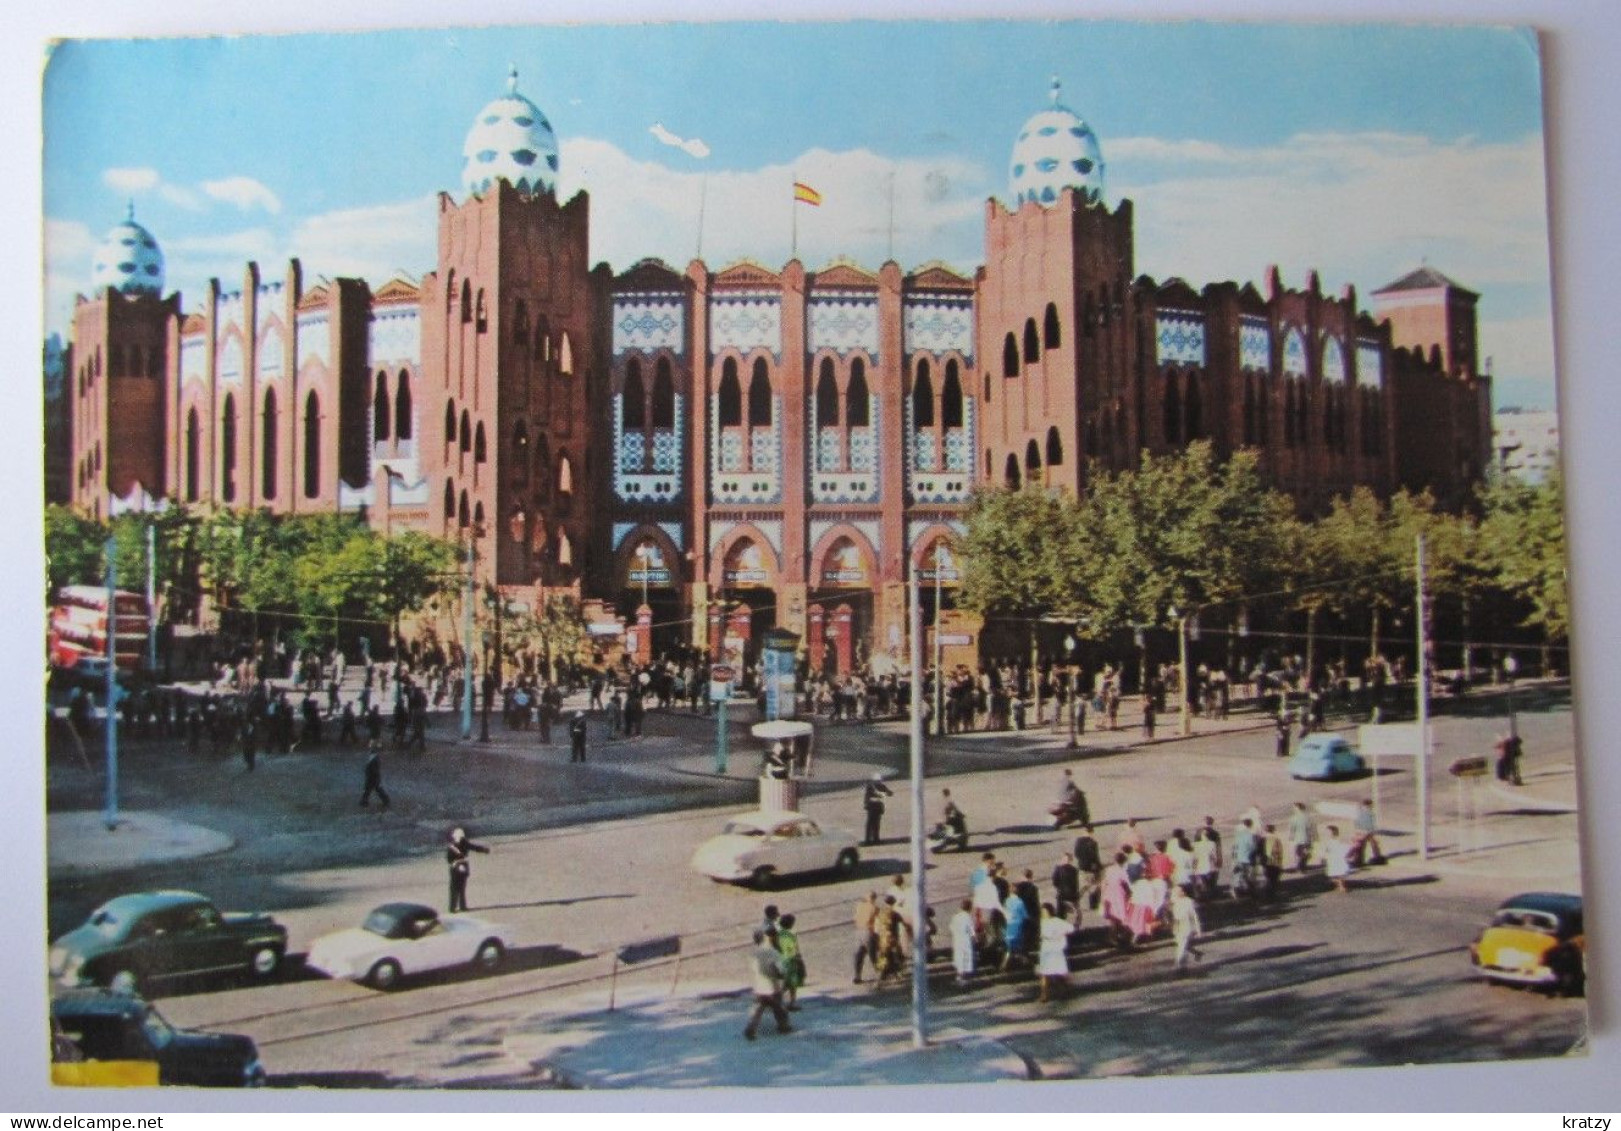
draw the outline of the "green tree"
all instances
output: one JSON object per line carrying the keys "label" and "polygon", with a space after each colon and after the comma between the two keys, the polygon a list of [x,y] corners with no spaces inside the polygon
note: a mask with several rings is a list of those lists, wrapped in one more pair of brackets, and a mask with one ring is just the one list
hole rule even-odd
{"label": "green tree", "polygon": [[961,574],[958,598],[964,607],[984,615],[1021,616],[1039,615],[1069,604],[1084,587],[1070,560],[1075,541],[1076,505],[1071,498],[1029,484],[1021,490],[983,489],[975,493],[966,516],[967,532],[961,548]]}
{"label": "green tree", "polygon": [[45,547],[49,596],[63,586],[72,584],[95,585],[104,582],[104,544],[108,536],[108,529],[102,524],[80,514],[69,507],[54,504],[46,506],[44,518]]}
{"label": "green tree", "polygon": [[1530,610],[1522,623],[1542,630],[1549,642],[1563,641],[1568,635],[1570,618],[1566,560],[1566,540],[1562,478],[1556,470],[1540,484],[1528,485],[1506,478],[1490,483],[1481,496],[1486,510],[1480,531],[1484,555],[1494,568],[1498,584],[1511,595],[1525,601]]}

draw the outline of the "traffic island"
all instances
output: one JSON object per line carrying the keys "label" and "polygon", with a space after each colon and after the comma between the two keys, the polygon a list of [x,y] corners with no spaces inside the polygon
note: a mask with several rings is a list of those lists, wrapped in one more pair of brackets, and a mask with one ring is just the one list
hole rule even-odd
{"label": "traffic island", "polygon": [[234,838],[215,830],[142,810],[119,812],[110,830],[101,811],[78,811],[48,814],[48,876],[55,878],[132,868],[217,854],[235,847]]}
{"label": "traffic island", "polygon": [[507,1033],[502,1044],[509,1059],[561,1087],[587,1089],[977,1084],[1032,1078],[1027,1062],[999,1040],[956,1028],[941,1028],[923,1049],[913,1048],[905,1011],[896,1010],[893,1021],[877,1015],[865,999],[815,995],[802,998],[802,1010],[792,1013],[793,1032],[780,1035],[767,1014],[754,1041],[745,1040],[742,1031],[752,1003],[748,993],[733,988],[708,987],[672,996],[652,995],[618,1002],[610,1012],[602,995],[525,1019]]}

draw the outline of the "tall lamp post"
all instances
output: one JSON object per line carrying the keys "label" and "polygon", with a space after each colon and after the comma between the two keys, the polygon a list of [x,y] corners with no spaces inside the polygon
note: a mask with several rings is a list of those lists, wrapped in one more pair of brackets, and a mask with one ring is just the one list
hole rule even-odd
{"label": "tall lamp post", "polygon": [[1172,606],[1169,610],[1169,614],[1177,623],[1179,658],[1179,733],[1185,737],[1192,734],[1191,704],[1187,647],[1189,614],[1179,612],[1178,607]]}

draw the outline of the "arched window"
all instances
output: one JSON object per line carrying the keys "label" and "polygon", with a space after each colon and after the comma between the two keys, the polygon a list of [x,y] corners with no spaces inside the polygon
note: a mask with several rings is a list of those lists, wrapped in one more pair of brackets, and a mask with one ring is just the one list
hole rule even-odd
{"label": "arched window", "polygon": [[557,491],[559,505],[566,511],[572,499],[573,483],[572,463],[566,452],[559,455],[557,478]]}
{"label": "arched window", "polygon": [[480,333],[486,332],[488,327],[488,320],[486,300],[484,291],[481,287],[477,294],[476,305],[476,331]]}
{"label": "arched window", "polygon": [[1058,429],[1054,426],[1049,428],[1046,439],[1046,465],[1051,466],[1057,466],[1062,465],[1063,461],[1062,443]]}
{"label": "arched window", "polygon": [[831,359],[824,358],[819,367],[819,374],[816,390],[816,418],[819,427],[833,427],[839,424],[840,419],[838,390]]}
{"label": "arched window", "polygon": [[462,283],[460,301],[461,311],[461,321],[465,324],[471,322],[473,317],[472,292],[469,281],[464,279]]}
{"label": "arched window", "polygon": [[737,426],[742,424],[742,395],[735,359],[728,358],[724,361],[719,391],[719,423],[721,427]]}
{"label": "arched window", "polygon": [[1003,372],[1005,378],[1012,378],[1017,376],[1019,372],[1019,356],[1018,343],[1014,334],[1010,332],[1005,336],[1003,355]]}
{"label": "arched window", "polygon": [[236,416],[234,395],[227,394],[222,412],[221,431],[221,495],[225,502],[235,501],[236,491],[235,479],[236,467]]}
{"label": "arched window", "polygon": [[1009,489],[1018,489],[1021,484],[1021,475],[1017,457],[1010,452],[1006,459],[1004,476],[1005,484]]}
{"label": "arched window", "polygon": [[571,376],[574,370],[571,341],[567,331],[563,331],[559,352],[559,373],[564,376]]}
{"label": "arched window", "polygon": [[959,369],[956,360],[947,361],[945,378],[941,393],[941,426],[947,430],[964,427],[964,398],[959,376]]}
{"label": "arched window", "polygon": [[764,359],[756,359],[753,368],[748,400],[748,420],[750,427],[764,427],[772,424],[772,391],[766,364]]}
{"label": "arched window", "polygon": [[185,474],[186,500],[195,502],[199,498],[200,424],[197,410],[194,406],[188,411],[186,430],[186,451]]}
{"label": "arched window", "polygon": [[675,398],[672,373],[668,358],[660,358],[656,365],[652,394],[651,417],[652,426],[656,429],[672,429],[675,425]]}
{"label": "arched window", "polygon": [[526,304],[522,298],[518,298],[514,305],[514,316],[513,337],[514,343],[526,343],[528,331],[527,320],[527,309]]}
{"label": "arched window", "polygon": [[450,397],[446,404],[444,420],[444,443],[448,446],[456,443],[457,433],[457,428],[454,399]]}
{"label": "arched window", "polygon": [[469,412],[465,409],[461,413],[459,443],[460,452],[465,455],[472,451],[472,430]]}
{"label": "arched window", "polygon": [[380,371],[376,377],[373,401],[373,413],[374,443],[382,443],[389,439],[390,412],[386,373]]}
{"label": "arched window", "polygon": [[984,376],[984,381],[983,400],[988,403],[991,399],[992,389],[992,384],[988,371]]}
{"label": "arched window", "polygon": [[443,499],[444,515],[444,520],[447,525],[455,517],[456,509],[456,498],[453,479],[447,476],[445,483]]}
{"label": "arched window", "polygon": [[262,415],[261,472],[261,494],[266,499],[275,499],[277,483],[278,443],[277,400],[274,387],[266,390]]}
{"label": "arched window", "polygon": [[572,542],[565,529],[559,528],[557,538],[557,564],[562,567],[572,567],[573,561]]}
{"label": "arched window", "polygon": [[152,379],[158,379],[162,377],[164,352],[161,347],[154,347],[147,355],[147,376]]}
{"label": "arched window", "polygon": [[1026,364],[1031,364],[1037,362],[1040,356],[1040,345],[1036,325],[1034,319],[1027,319],[1024,327],[1023,342],[1024,349],[1023,356]]}
{"label": "arched window", "polygon": [[321,463],[320,440],[320,401],[316,392],[311,390],[306,399],[304,426],[304,464],[303,473],[305,498],[317,498],[320,491]]}
{"label": "arched window", "polygon": [[1203,437],[1202,418],[1202,400],[1198,376],[1190,371],[1186,377],[1185,412],[1185,425],[1184,438],[1190,441],[1199,439]]}
{"label": "arched window", "polygon": [[512,439],[512,457],[513,479],[520,484],[527,482],[529,471],[529,436],[527,426],[523,420],[518,420],[514,427]]}
{"label": "arched window", "polygon": [[536,316],[533,350],[534,357],[543,361],[549,361],[551,357],[549,334],[549,322],[543,313]]}
{"label": "arched window", "polygon": [[535,438],[534,469],[534,478],[537,500],[544,502],[550,495],[550,467],[549,446],[544,433],[537,433]]}
{"label": "arched window", "polygon": [[458,526],[464,529],[470,525],[471,517],[468,493],[465,488],[460,493],[457,512]]}
{"label": "arched window", "polygon": [[1049,303],[1046,308],[1044,323],[1043,344],[1046,349],[1050,350],[1058,347],[1061,343],[1061,335],[1058,311],[1055,304]]}
{"label": "arched window", "polygon": [[1025,462],[1028,479],[1033,483],[1037,480],[1042,467],[1041,452],[1037,442],[1033,439],[1028,441],[1025,456]]}
{"label": "arched window", "polygon": [[622,395],[622,421],[625,430],[640,430],[645,427],[646,413],[646,396],[639,363],[632,359],[627,365],[626,375]]}
{"label": "arched window", "polygon": [[1182,414],[1178,376],[1173,370],[1166,374],[1165,380],[1162,419],[1162,429],[1165,442],[1169,444],[1180,443],[1182,436],[1181,430]]}
{"label": "arched window", "polygon": [[924,359],[919,362],[912,400],[914,428],[930,428],[935,424],[934,393],[928,360]]}
{"label": "arched window", "polygon": [[847,409],[846,420],[850,428],[864,428],[870,425],[870,395],[865,376],[864,361],[859,357],[852,361],[851,374],[846,396]]}
{"label": "arched window", "polygon": [[487,451],[485,429],[482,420],[476,427],[474,445],[474,460],[478,465],[487,461]]}
{"label": "arched window", "polygon": [[485,515],[482,500],[474,504],[473,521],[474,525],[479,531],[484,531]]}
{"label": "arched window", "polygon": [[453,310],[456,298],[456,273],[452,268],[446,275],[445,298],[445,308],[447,315]]}
{"label": "arched window", "polygon": [[413,421],[413,404],[408,371],[403,370],[398,374],[395,398],[395,436],[398,441],[412,440],[414,434]]}

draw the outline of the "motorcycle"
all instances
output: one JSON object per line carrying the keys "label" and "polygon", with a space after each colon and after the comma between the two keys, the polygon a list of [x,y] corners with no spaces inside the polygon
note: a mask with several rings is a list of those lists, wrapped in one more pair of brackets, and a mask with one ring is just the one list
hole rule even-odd
{"label": "motorcycle", "polygon": [[1071,824],[1085,826],[1091,823],[1088,803],[1084,792],[1078,791],[1073,797],[1057,802],[1047,810],[1053,820],[1053,829],[1061,829]]}
{"label": "motorcycle", "polygon": [[969,836],[965,819],[960,818],[950,823],[944,821],[937,823],[930,831],[931,852],[938,853],[949,850],[964,851],[968,849]]}

